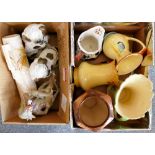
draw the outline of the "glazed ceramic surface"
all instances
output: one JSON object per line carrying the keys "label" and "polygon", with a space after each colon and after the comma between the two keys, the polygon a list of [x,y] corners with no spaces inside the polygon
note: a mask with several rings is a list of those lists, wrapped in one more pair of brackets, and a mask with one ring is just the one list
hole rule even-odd
{"label": "glazed ceramic surface", "polygon": [[116,92],[115,104],[115,108],[117,113],[121,116],[127,119],[138,119],[144,117],[146,112],[150,110],[153,96],[153,85],[151,81],[143,75],[141,74],[134,74],[130,76],[121,84],[121,85],[117,93]]}
{"label": "glazed ceramic surface", "polygon": [[102,45],[105,31],[103,27],[99,26],[98,26],[91,28],[86,31],[83,32],[79,37],[77,42],[78,46],[78,51],[76,52],[83,52],[85,60],[86,59],[90,59],[95,58],[99,55],[102,50]]}
{"label": "glazed ceramic surface", "polygon": [[106,64],[104,64],[94,65],[87,62],[82,62],[79,67],[74,69],[74,80],[75,84],[77,87],[81,87],[85,90],[87,90],[94,87],[101,85],[108,84],[113,84],[118,85],[118,75],[115,67],[115,63],[113,60],[113,62]]}
{"label": "glazed ceramic surface", "polygon": [[98,91],[91,89],[90,89],[76,99],[73,104],[74,112],[75,119],[78,126],[82,127],[82,128],[94,131],[98,131],[101,130],[111,122],[114,118],[112,101],[110,96],[99,91]]}
{"label": "glazed ceramic surface", "polygon": [[[122,75],[127,74],[133,71],[141,64],[143,59],[143,55],[142,55],[146,49],[145,45],[139,40],[135,38],[126,36],[126,35],[121,34],[112,32],[108,34],[107,34],[104,40],[103,47],[103,51],[105,55],[111,59],[112,59],[117,61],[117,65],[116,68],[118,72],[119,75]],[[129,43],[129,41],[133,41],[136,42],[142,46],[140,47],[142,47],[140,51],[136,53],[131,53]]]}

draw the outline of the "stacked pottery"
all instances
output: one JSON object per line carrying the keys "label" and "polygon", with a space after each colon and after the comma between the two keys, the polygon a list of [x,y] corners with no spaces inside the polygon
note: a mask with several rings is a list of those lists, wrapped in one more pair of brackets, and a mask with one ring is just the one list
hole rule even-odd
{"label": "stacked pottery", "polygon": [[[141,74],[135,74],[134,71],[140,66],[144,63],[144,58],[146,54],[147,49],[144,43],[138,39],[114,32],[110,32],[104,36],[105,31],[103,27],[97,26],[87,30],[80,35],[77,41],[77,49],[75,59],[76,62],[79,62],[74,69],[74,83],[76,88],[81,87],[85,92],[76,98],[73,104],[74,115],[76,123],[79,127],[93,131],[100,131],[115,120],[118,121],[125,121],[139,119],[145,117],[145,113],[149,111],[151,107],[152,100],[153,94],[153,87],[152,83],[148,78]],[[130,46],[129,41],[133,41],[139,44],[141,48],[138,52],[134,53],[130,50]],[[116,88],[113,96],[109,93],[107,88],[111,88],[112,87]],[[100,61],[96,63],[101,55],[106,58],[104,62]],[[106,87],[106,91],[97,90],[96,88],[100,86]],[[120,80],[120,76],[125,75],[126,77],[125,81]],[[95,63],[90,63],[94,61]],[[112,98],[114,97],[114,101]]]}

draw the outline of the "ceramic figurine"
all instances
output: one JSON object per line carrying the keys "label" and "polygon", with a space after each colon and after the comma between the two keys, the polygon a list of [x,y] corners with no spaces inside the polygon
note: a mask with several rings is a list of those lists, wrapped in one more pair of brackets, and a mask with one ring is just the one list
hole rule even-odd
{"label": "ceramic figurine", "polygon": [[[146,48],[145,44],[139,40],[135,38],[129,37],[125,35],[117,33],[112,33],[114,32],[107,34],[105,38],[104,37],[103,50],[104,54],[111,59],[115,60],[117,61],[117,65],[116,68],[118,72],[119,75],[122,75],[127,74],[133,71],[141,64],[143,59],[143,55],[141,55],[145,52]],[[135,53],[131,53],[131,52],[129,49],[129,41],[134,41],[140,44],[142,48],[139,52]]]}
{"label": "ceramic figurine", "polygon": [[84,55],[84,59],[90,59],[95,58],[99,55],[102,50],[102,46],[104,34],[105,32],[104,28],[100,26],[96,26],[96,27],[91,28],[84,32],[80,34],[80,35],[77,42],[78,47],[77,52],[76,59],[81,59]]}
{"label": "ceramic figurine", "polygon": [[115,109],[118,114],[124,119],[122,120],[129,120],[127,119],[133,120],[141,118],[145,116],[145,113],[149,111],[151,107],[153,95],[153,85],[151,81],[143,75],[141,74],[132,74],[134,75],[130,75],[121,85],[116,94],[115,101]]}
{"label": "ceramic figurine", "polygon": [[[25,95],[37,90],[37,87],[35,83],[31,78],[29,70],[29,64],[26,55],[25,49],[24,49],[20,35],[16,34],[12,35],[6,36],[2,38],[2,41],[4,45],[2,45],[2,50],[8,67],[11,72],[14,79],[15,79],[16,83],[19,93],[21,99],[19,117],[20,117],[25,110],[24,109],[27,105]],[[32,113],[32,108],[30,107],[31,108],[27,108],[27,115],[23,118],[27,120],[32,120],[34,117]]]}
{"label": "ceramic figurine", "polygon": [[52,72],[56,65],[58,60],[58,53],[56,49],[57,48],[52,47],[48,47],[46,48],[40,53],[39,57],[35,58],[33,62],[31,63],[30,68],[30,74],[31,76],[34,81],[38,81],[39,79],[49,77]]}
{"label": "ceramic figurine", "polygon": [[82,128],[87,129],[93,131],[99,131],[101,130],[109,124],[114,118],[112,101],[111,97],[108,95],[96,90],[90,89],[76,99],[73,104],[74,115],[76,123],[76,124]]}
{"label": "ceramic figurine", "polygon": [[22,34],[22,38],[25,44],[25,47],[28,58],[29,57],[33,56],[33,55],[38,53],[39,50],[41,50],[47,46],[48,42],[48,37],[45,26],[44,24],[31,24],[27,26],[24,30]]}
{"label": "ceramic figurine", "polygon": [[47,81],[41,85],[38,89],[39,90],[35,90],[28,94],[25,95],[27,95],[26,100],[27,105],[25,107],[21,107],[19,111],[20,117],[22,119],[32,120],[35,116],[40,115],[46,115],[53,104],[57,96],[59,91],[54,74],[53,74],[48,81]]}
{"label": "ceramic figurine", "polygon": [[36,85],[34,81],[31,78],[29,70],[29,65],[24,48],[20,35],[16,34],[12,35],[6,36],[2,38],[2,41],[4,45],[2,45],[2,50],[8,67],[12,74],[12,75],[16,82],[20,95],[21,99],[23,96],[23,94],[27,93],[33,90],[36,90]]}
{"label": "ceramic figurine", "polygon": [[87,90],[94,87],[106,84],[111,84],[118,85],[119,83],[117,71],[115,67],[115,62],[113,61],[107,64],[102,64],[94,65],[87,62],[82,62],[78,68],[76,67],[74,70],[74,82],[77,87],[81,87],[85,90]]}

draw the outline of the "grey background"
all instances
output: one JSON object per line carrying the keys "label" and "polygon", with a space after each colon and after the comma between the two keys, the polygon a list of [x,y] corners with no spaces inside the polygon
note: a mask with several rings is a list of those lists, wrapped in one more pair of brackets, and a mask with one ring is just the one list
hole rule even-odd
{"label": "grey background", "polygon": [[[42,125],[37,126],[21,125],[6,125],[2,124],[1,117],[0,115],[0,132],[3,133],[34,133],[34,132],[41,133],[68,133],[85,132],[89,132],[84,130],[78,129],[72,129],[70,128],[70,124],[64,125],[58,125],[46,126]],[[154,132],[155,134],[155,97],[154,95],[152,106],[152,113],[153,111],[152,118],[152,129],[149,131],[129,131],[132,132]],[[150,69],[150,77],[153,82],[154,90],[153,90],[155,93],[155,66],[152,66]],[[128,131],[107,131],[110,132],[130,132]]]}

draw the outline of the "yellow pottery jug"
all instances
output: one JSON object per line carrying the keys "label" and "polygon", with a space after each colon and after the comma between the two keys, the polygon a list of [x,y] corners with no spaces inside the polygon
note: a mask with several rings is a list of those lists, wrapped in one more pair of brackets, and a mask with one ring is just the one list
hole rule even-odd
{"label": "yellow pottery jug", "polygon": [[[107,35],[104,40],[103,47],[103,51],[106,56],[112,59],[117,61],[117,65],[116,68],[118,72],[119,75],[122,75],[127,74],[135,70],[141,63],[143,59],[143,57],[142,55],[146,49],[146,46],[139,40],[135,38],[129,37],[125,35],[117,33],[112,32],[108,34]],[[135,53],[131,53],[129,49],[129,41],[134,41],[138,43],[142,46],[142,48],[139,52]]]}
{"label": "yellow pottery jug", "polygon": [[87,62],[82,62],[78,68],[76,67],[74,70],[74,82],[77,87],[81,87],[85,90],[87,90],[94,87],[101,85],[107,84],[111,84],[118,85],[119,79],[118,81],[118,76],[117,71],[115,67],[115,62],[113,61],[110,63],[106,64],[102,64],[94,65]]}

